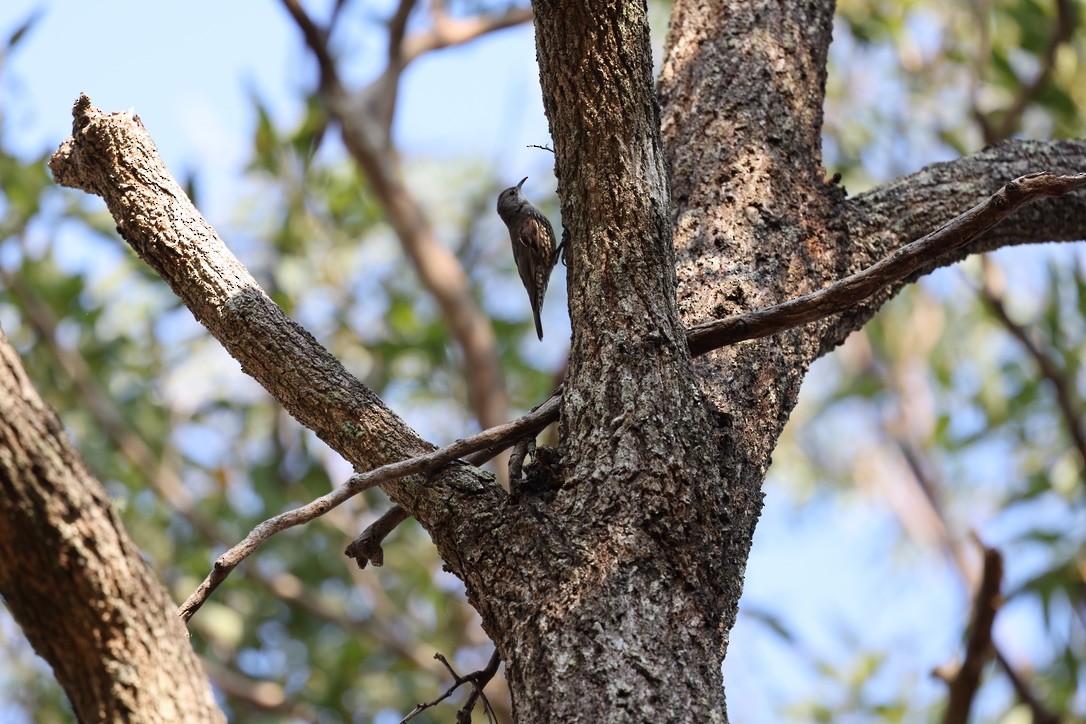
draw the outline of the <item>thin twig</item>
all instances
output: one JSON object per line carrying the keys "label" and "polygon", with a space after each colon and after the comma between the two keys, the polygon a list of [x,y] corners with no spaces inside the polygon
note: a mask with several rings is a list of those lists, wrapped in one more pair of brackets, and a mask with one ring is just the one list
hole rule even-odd
{"label": "thin twig", "polygon": [[478,698],[483,698],[485,714],[490,722],[493,711],[484,693],[483,689],[496,673],[500,660],[498,653],[496,649],[485,668],[462,677],[454,669],[443,654],[435,653],[434,658],[441,662],[453,678],[454,682],[443,694],[428,702],[420,703],[405,717],[401,720],[400,724],[404,724],[413,719],[426,710],[435,706],[449,697],[461,686],[466,683],[470,683],[473,688],[472,694],[458,714],[457,721],[470,721],[470,714]]}
{"label": "thin twig", "polygon": [[401,720],[400,724],[404,724],[413,719],[425,710],[434,706],[443,701],[453,694],[464,682],[451,668],[443,655],[439,654],[435,654],[434,658],[440,660],[446,667],[454,677],[454,682],[443,694],[431,701],[417,704],[415,708],[405,717]]}
{"label": "thin twig", "polygon": [[774,306],[696,325],[688,330],[688,342],[692,356],[699,356],[717,348],[743,341],[769,336],[849,309],[881,289],[901,281],[933,260],[969,243],[1023,206],[1037,199],[1062,195],[1086,185],[1086,174],[1059,176],[1043,172],[1022,176],[1008,183],[987,199],[930,234],[903,246],[866,269],[821,289]]}
{"label": "thin twig", "polygon": [[244,539],[218,558],[209,574],[197,589],[180,607],[179,614],[187,622],[210,595],[242,561],[273,536],[289,528],[306,523],[326,513],[362,491],[398,478],[431,472],[471,453],[501,444],[508,445],[524,436],[538,432],[557,418],[561,398],[553,396],[533,411],[515,421],[494,427],[426,454],[380,467],[370,471],[353,475],[350,479],[329,493],[307,504],[264,521],[256,526]]}
{"label": "thin twig", "polygon": [[484,692],[485,687],[497,672],[501,659],[496,648],[486,667],[482,670],[470,676],[474,679],[472,691],[458,713],[457,718],[458,724],[471,724],[471,714],[478,699],[482,700],[485,713],[489,722],[494,722],[497,718]]}

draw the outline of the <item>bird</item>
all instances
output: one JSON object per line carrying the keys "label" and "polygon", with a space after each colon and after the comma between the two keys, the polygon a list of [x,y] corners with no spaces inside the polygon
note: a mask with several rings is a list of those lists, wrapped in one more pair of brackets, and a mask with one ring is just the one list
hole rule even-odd
{"label": "bird", "polygon": [[498,195],[497,212],[509,230],[514,259],[522,282],[528,294],[533,313],[538,338],[542,341],[543,333],[540,314],[551,274],[557,260],[555,231],[547,217],[524,197],[521,189],[528,177],[524,177],[517,185],[505,189]]}

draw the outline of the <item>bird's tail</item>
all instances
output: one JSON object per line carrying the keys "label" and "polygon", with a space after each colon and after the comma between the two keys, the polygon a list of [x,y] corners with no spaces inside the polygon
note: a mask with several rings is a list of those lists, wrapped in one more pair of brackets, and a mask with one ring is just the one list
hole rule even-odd
{"label": "bird's tail", "polygon": [[542,267],[535,269],[535,283],[534,287],[535,295],[530,300],[533,312],[537,334],[540,341],[543,339],[543,333],[541,319],[541,315],[547,290],[549,285],[549,279],[552,268],[552,264],[544,264]]}

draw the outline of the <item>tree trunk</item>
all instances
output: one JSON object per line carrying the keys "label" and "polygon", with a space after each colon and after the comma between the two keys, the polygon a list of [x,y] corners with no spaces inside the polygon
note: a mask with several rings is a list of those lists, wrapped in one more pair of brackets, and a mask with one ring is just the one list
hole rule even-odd
{"label": "tree trunk", "polygon": [[562,557],[530,575],[545,575],[532,620],[516,626],[502,644],[519,721],[724,721],[724,704],[720,665],[726,632],[724,622],[735,590],[726,582],[727,494],[708,410],[699,393],[677,308],[669,188],[652,73],[652,58],[645,4],[574,0],[535,3],[537,44],[545,106],[551,126],[564,222],[569,233],[568,284],[573,337],[561,423],[561,490],[546,511],[563,545]]}
{"label": "tree trunk", "polygon": [[[820,139],[827,52],[831,37],[834,2],[752,2],[676,0],[660,80],[663,138],[667,147],[675,210],[679,310],[686,325],[770,306],[821,287],[843,275],[848,242],[840,215],[845,192],[824,180]],[[821,352],[821,322],[771,337],[723,348],[697,360],[697,380],[711,407],[730,495],[731,527],[727,534],[725,628],[734,626],[754,529],[762,506],[762,485],[778,438],[795,403],[807,367]]]}
{"label": "tree trunk", "polygon": [[53,411],[40,400],[6,338],[0,333],[0,503],[4,515],[0,530],[0,594],[37,653],[49,662],[80,721],[219,721],[223,718],[214,701],[205,672],[193,650],[175,606],[125,532],[101,486],[85,468]]}
{"label": "tree trunk", "polygon": [[[464,580],[468,596],[505,661],[518,722],[726,721],[720,666],[735,617],[770,456],[810,363],[865,322],[890,291],[852,312],[753,342],[737,344],[692,362],[683,326],[769,305],[821,287],[949,220],[906,214],[901,205],[920,187],[959,214],[992,190],[980,182],[923,187],[939,174],[914,175],[888,194],[875,192],[852,200],[823,176],[819,146],[826,57],[833,15],[833,2],[676,0],[657,97],[644,1],[538,0],[534,4],[544,104],[551,127],[568,247],[569,306],[574,338],[561,407],[559,450],[542,449],[512,496],[475,467],[454,464],[382,484],[382,488],[429,531],[448,568]],[[294,416],[362,471],[432,449],[267,298],[169,176],[142,124],[131,114],[103,114],[85,96],[75,104],[73,133],[50,163],[58,182],[103,196],[125,240],[161,275],[228,351]],[[1086,144],[1016,146],[1010,155],[1058,158],[1053,171],[1086,167]],[[1050,208],[1016,227],[1017,238],[1082,238],[1080,220],[1053,231],[1032,219],[1073,218]],[[997,188],[1015,164],[962,160],[957,172],[976,164]],[[1081,209],[1080,199],[1057,208]],[[976,249],[1000,240],[986,236]]]}

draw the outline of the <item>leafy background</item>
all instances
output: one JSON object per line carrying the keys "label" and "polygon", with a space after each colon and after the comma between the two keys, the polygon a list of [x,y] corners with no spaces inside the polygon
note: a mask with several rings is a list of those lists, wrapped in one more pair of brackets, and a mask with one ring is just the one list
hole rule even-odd
{"label": "leafy background", "polygon": [[[276,301],[426,437],[442,443],[479,429],[467,405],[462,361],[436,304],[415,275],[374,196],[313,98],[314,69],[298,34],[275,2],[240,9],[195,2],[184,10],[113,1],[93,10],[17,2],[0,7],[0,33],[5,38],[0,93],[0,324],[121,512],[126,526],[178,601],[190,594],[216,555],[263,519],[323,493],[349,476],[348,466],[271,402],[118,239],[100,201],[54,188],[44,163],[66,133],[69,105],[82,89],[107,111],[134,106],[195,200]],[[900,295],[845,346],[815,366],[774,460],[739,619],[724,671],[734,721],[925,721],[939,719],[947,689],[931,672],[961,657],[980,558],[974,535],[1005,557],[1004,605],[996,621],[995,641],[1008,666],[988,665],[976,721],[1042,721],[1046,713],[1086,722],[1086,516],[1082,406],[1086,255],[1080,247],[1047,245],[1007,250],[941,271]],[[444,572],[424,532],[409,521],[388,538],[385,567],[359,571],[340,552],[389,502],[373,490],[344,508],[269,543],[193,618],[193,638],[232,720],[394,722],[450,683],[432,654],[442,651],[462,673],[484,666],[492,650],[456,579]],[[1063,138],[1084,136],[1082,1],[840,1],[831,52],[823,161],[851,193],[1011,136]],[[498,190],[527,174],[532,197],[557,221],[549,154],[525,146],[547,143],[529,27],[519,27],[425,57],[405,76],[394,131],[408,184],[469,276],[474,296],[493,323],[514,414],[543,400],[561,373],[568,331],[560,266],[545,311],[546,341],[538,344],[493,203]],[[0,720],[66,722],[72,716],[46,668],[7,616],[0,618]],[[380,71],[390,4],[347,3],[334,42],[345,75],[364,81]],[[466,17],[496,4],[450,1],[448,12]],[[668,6],[652,5],[654,29],[661,48]],[[450,721],[455,709],[444,704],[417,720]],[[500,709],[506,696],[498,679],[487,690]],[[1016,678],[1036,698],[1032,707],[1014,690]]]}

